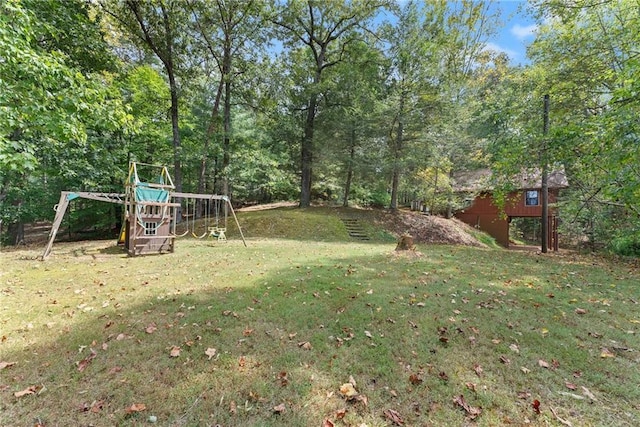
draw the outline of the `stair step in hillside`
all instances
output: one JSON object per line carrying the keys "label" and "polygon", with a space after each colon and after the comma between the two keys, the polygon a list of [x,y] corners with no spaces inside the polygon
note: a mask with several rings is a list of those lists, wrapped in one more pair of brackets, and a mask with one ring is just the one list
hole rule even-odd
{"label": "stair step in hillside", "polygon": [[360,240],[365,241],[370,240],[369,236],[366,233],[364,229],[360,223],[359,225],[358,219],[350,218],[342,218],[342,221],[344,224],[350,237]]}

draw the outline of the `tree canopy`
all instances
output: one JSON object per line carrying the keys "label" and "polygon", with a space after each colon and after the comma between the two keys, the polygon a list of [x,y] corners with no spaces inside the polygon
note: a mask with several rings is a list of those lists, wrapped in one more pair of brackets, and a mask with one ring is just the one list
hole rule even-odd
{"label": "tree canopy", "polygon": [[[635,0],[561,2],[553,0],[530,1],[529,12],[539,22],[536,37],[528,52],[530,63],[512,67],[507,56],[489,50],[488,39],[500,22],[488,3],[482,0],[405,2],[379,0],[159,1],[6,0],[0,4],[0,228],[4,241],[19,243],[24,223],[49,219],[60,190],[119,191],[129,160],[173,166],[174,182],[185,191],[226,193],[238,204],[297,199],[303,208],[319,199],[343,204],[376,205],[396,209],[417,198],[441,213],[449,213],[456,206],[448,179],[454,172],[486,167],[505,177],[524,166],[562,165],[572,185],[561,201],[566,235],[601,247],[640,248],[639,92],[640,88],[640,11]],[[550,100],[548,134],[542,132],[542,105],[545,94]]]}

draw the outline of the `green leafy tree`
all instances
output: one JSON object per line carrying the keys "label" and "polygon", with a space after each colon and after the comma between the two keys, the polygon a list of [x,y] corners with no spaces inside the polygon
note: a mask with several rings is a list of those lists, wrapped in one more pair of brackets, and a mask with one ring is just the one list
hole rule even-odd
{"label": "green leafy tree", "polygon": [[[222,134],[221,161],[216,171],[216,180],[222,183],[222,194],[228,194],[228,170],[231,153],[232,115],[232,106],[234,91],[243,74],[251,70],[251,62],[257,60],[264,48],[267,26],[265,21],[264,2],[251,0],[242,2],[218,0],[211,3],[188,1],[197,30],[194,37],[201,46],[202,53],[214,62],[218,83],[212,96],[213,100],[204,138],[200,168],[198,191],[204,193],[206,182],[207,170],[211,142],[216,134]],[[222,120],[220,120],[220,108],[222,102]],[[242,95],[242,91],[237,91],[236,97]]]}
{"label": "green leafy tree", "polygon": [[[323,98],[325,82],[323,78],[327,71],[344,60],[346,51],[353,42],[362,38],[362,27],[374,17],[384,3],[374,0],[358,0],[347,3],[340,1],[291,0],[276,6],[272,21],[282,30],[280,34],[286,48],[293,49],[294,57],[303,62],[296,64],[303,73],[295,83],[303,92],[305,101],[303,109],[305,113],[302,138],[300,146],[301,152],[301,180],[300,207],[309,207],[311,199],[312,174],[315,150],[314,138],[316,121]],[[302,46],[304,50],[295,50]]]}
{"label": "green leafy tree", "polygon": [[122,141],[127,150],[126,156],[122,160],[138,160],[146,163],[157,164],[170,164],[172,156],[171,146],[166,143],[171,136],[171,123],[167,119],[167,113],[170,109],[171,100],[169,91],[163,76],[154,68],[148,65],[141,65],[132,68],[120,75],[117,83],[120,88],[125,105],[131,113],[131,121],[127,128],[122,129],[118,136]]}
{"label": "green leafy tree", "polygon": [[[533,2],[533,9],[540,21],[538,35],[529,52],[536,66],[545,70],[545,85],[551,97],[551,121],[559,124],[550,130],[551,136],[560,150],[559,156],[566,165],[574,188],[571,203],[578,205],[573,209],[579,219],[582,212],[593,212],[592,217],[602,220],[587,226],[591,236],[604,236],[608,229],[609,241],[626,238],[631,235],[640,242],[640,229],[638,196],[640,192],[640,172],[638,168],[639,125],[636,119],[640,111],[640,103],[637,95],[640,88],[640,64],[636,47],[640,44],[640,9],[635,1],[598,2],[590,0],[581,0],[567,4],[560,2]],[[610,215],[599,215],[604,209]]]}
{"label": "green leafy tree", "polygon": [[429,4],[421,4],[409,1],[398,11],[396,24],[385,27],[385,38],[388,43],[387,53],[391,63],[388,73],[387,117],[391,172],[391,194],[390,209],[398,210],[398,199],[401,177],[410,161],[415,161],[420,156],[419,151],[408,146],[417,142],[429,115],[438,102],[437,82],[438,70],[437,47],[442,35],[444,18],[446,10],[446,3],[440,2]]}
{"label": "green leafy tree", "polygon": [[101,0],[100,4],[103,10],[112,17],[122,30],[128,34],[133,42],[153,53],[160,62],[167,76],[171,102],[170,107],[170,115],[172,127],[173,160],[174,168],[173,179],[177,190],[182,191],[182,143],[180,129],[180,109],[179,96],[180,90],[178,78],[180,67],[185,62],[184,58],[191,42],[187,28],[189,24],[189,12],[184,2],[175,0],[161,0],[147,1],[127,0],[123,2],[108,0]]}
{"label": "green leafy tree", "polygon": [[[376,167],[384,162],[383,153],[380,149],[383,139],[382,115],[381,108],[385,94],[384,80],[385,76],[386,60],[377,45],[374,35],[369,35],[366,40],[354,42],[347,54],[349,58],[331,70],[331,86],[327,88],[325,113],[318,120],[318,140],[323,149],[317,154],[317,161],[320,177],[324,176],[325,192],[330,188],[335,188],[336,192],[332,196],[337,198],[341,196],[343,206],[348,206],[351,194],[355,188],[359,194],[363,187],[375,188],[378,183],[386,189],[385,174]],[[358,202],[371,202],[365,198]]]}
{"label": "green leafy tree", "polygon": [[[59,17],[60,21],[70,25],[75,22],[84,27],[93,25],[93,34],[100,35],[98,22],[91,20],[85,2],[49,2],[45,4],[9,0],[0,5],[0,48],[3,58],[0,68],[0,198],[3,223],[9,224],[9,242],[16,243],[22,240],[24,222],[48,216],[42,212],[43,201],[50,198],[52,185],[66,177],[73,178],[83,170],[82,164],[89,161],[87,153],[95,153],[92,137],[98,133],[111,131],[126,119],[116,94],[111,90],[108,76],[92,72],[103,68],[95,57],[85,57],[78,53],[83,50],[74,43],[51,43],[59,29],[51,27],[46,20],[49,15],[48,5],[58,13],[77,17],[76,21]],[[83,67],[75,66],[84,59],[88,60]],[[91,184],[92,178],[84,178],[87,184]],[[25,6],[35,6],[36,13]]]}

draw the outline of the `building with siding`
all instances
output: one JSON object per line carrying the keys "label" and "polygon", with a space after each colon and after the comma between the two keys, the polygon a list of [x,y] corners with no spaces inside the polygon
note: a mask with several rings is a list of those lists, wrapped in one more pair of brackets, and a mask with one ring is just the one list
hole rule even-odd
{"label": "building with siding", "polygon": [[[511,219],[521,217],[533,217],[542,218],[542,207],[541,176],[540,172],[525,172],[511,179],[510,187],[514,189],[506,195],[504,206],[501,208],[494,198],[494,192],[491,184],[492,172],[488,169],[456,173],[453,177],[453,187],[455,192],[464,196],[466,201],[465,207],[453,213],[456,217],[466,223],[493,236],[499,244],[505,247],[510,245],[509,230]],[[558,250],[558,210],[556,204],[560,190],[569,186],[564,170],[557,170],[550,173],[548,177],[548,194],[549,208],[546,220],[548,224],[548,237],[549,247]]]}

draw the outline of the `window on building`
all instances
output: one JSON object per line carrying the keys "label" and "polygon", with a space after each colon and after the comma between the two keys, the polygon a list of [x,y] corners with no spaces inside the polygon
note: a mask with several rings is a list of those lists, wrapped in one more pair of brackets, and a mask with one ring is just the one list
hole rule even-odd
{"label": "window on building", "polygon": [[525,193],[525,206],[538,206],[539,204],[539,191],[537,190],[527,190]]}
{"label": "window on building", "polygon": [[144,235],[149,236],[153,235],[157,235],[158,223],[156,222],[145,222],[144,225]]}

